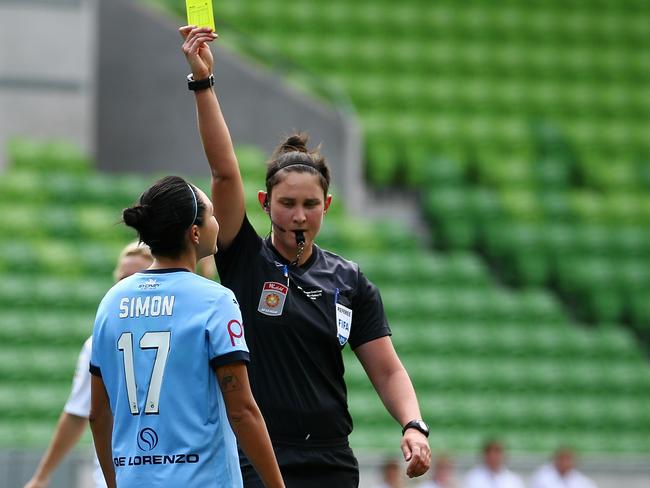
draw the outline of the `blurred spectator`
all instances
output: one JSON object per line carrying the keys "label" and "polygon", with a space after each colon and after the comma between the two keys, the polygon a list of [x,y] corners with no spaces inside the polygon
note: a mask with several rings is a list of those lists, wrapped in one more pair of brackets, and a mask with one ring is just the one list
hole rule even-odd
{"label": "blurred spectator", "polygon": [[483,447],[483,463],[475,467],[466,474],[462,488],[524,488],[524,484],[520,477],[505,467],[504,462],[504,448],[501,442],[497,440],[488,440]]}
{"label": "blurred spectator", "polygon": [[399,462],[395,459],[388,459],[381,465],[382,477],[382,482],[374,488],[403,488],[404,485]]}
{"label": "blurred spectator", "polygon": [[575,466],[575,454],[570,448],[562,447],[556,451],[553,463],[541,466],[533,475],[530,482],[530,488],[597,488],[594,482],[577,470]]}
{"label": "blurred spectator", "polygon": [[421,483],[418,488],[455,488],[456,486],[453,474],[453,462],[449,456],[442,454],[435,457],[431,480]]}
{"label": "blurred spectator", "polygon": [[[87,425],[90,408],[90,376],[89,367],[91,351],[91,338],[88,338],[82,348],[78,360],[71,393],[60,417],[51,441],[36,470],[31,479],[26,483],[24,488],[43,488],[47,487],[54,472],[66,456],[78,442]],[[147,268],[152,264],[153,260],[149,247],[137,242],[131,242],[121,251],[116,267],[113,273],[114,280],[117,282],[137,272]],[[93,481],[96,488],[106,487],[103,474],[95,456],[94,463]],[[91,323],[88,328],[93,328]]]}

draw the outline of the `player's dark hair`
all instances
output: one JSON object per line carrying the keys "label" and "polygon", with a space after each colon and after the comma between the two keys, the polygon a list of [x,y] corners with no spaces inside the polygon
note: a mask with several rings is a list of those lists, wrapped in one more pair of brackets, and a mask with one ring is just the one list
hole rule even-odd
{"label": "player's dark hair", "polygon": [[267,198],[270,198],[273,187],[281,181],[284,174],[291,171],[300,173],[307,172],[318,176],[320,184],[326,197],[327,195],[331,179],[330,172],[325,157],[320,154],[320,146],[311,151],[307,147],[308,139],[308,135],[304,133],[296,133],[291,135],[276,148],[267,166],[266,181]]}
{"label": "player's dark hair", "polygon": [[201,226],[203,222],[203,215],[206,207],[199,197],[196,189],[182,178],[177,176],[167,176],[157,181],[139,197],[138,203],[131,207],[124,209],[122,215],[124,223],[138,232],[139,239],[150,247],[152,254],[168,257],[177,257],[186,249],[185,232],[194,224]]}

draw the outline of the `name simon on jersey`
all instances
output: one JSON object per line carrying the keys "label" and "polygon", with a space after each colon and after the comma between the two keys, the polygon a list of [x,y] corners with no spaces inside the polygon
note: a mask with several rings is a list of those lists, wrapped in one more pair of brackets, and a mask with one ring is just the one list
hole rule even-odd
{"label": "name simon on jersey", "polygon": [[169,296],[167,295],[161,296],[132,297],[125,297],[120,300],[119,309],[119,318],[135,318],[143,316],[148,317],[169,316],[173,315],[173,310],[175,299],[174,295]]}
{"label": "name simon on jersey", "polygon": [[198,454],[189,453],[191,454],[158,455],[153,455],[133,456],[127,457],[123,456],[114,458],[113,460],[115,467],[130,466],[155,465],[178,464],[195,464],[199,462],[200,458]]}

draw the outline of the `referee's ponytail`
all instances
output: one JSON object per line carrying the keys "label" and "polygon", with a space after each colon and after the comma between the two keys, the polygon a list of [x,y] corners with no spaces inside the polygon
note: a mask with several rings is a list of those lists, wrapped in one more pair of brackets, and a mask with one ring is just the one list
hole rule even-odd
{"label": "referee's ponytail", "polygon": [[203,214],[206,206],[196,195],[196,188],[179,176],[167,176],[157,181],[140,196],[137,204],[122,211],[122,218],[124,223],[138,232],[139,240],[150,247],[152,254],[169,257],[178,257],[184,250],[186,245],[185,234],[191,225],[195,224],[199,226],[203,225]]}

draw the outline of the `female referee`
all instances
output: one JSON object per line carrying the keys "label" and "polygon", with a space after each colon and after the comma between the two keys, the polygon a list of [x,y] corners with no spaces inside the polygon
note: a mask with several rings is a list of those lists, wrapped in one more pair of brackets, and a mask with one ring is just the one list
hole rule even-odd
{"label": "female referee", "polygon": [[[359,486],[358,464],[347,442],[353,424],[347,406],[342,349],[349,342],[386,407],[402,427],[401,449],[408,464],[406,471],[409,477],[422,475],[429,468],[431,455],[427,439],[429,429],[422,420],[416,396],[408,375],[395,352],[378,290],[363,275],[356,264],[318,247],[314,242],[331,201],[328,191],[330,175],[324,160],[318,153],[307,151],[305,138],[299,135],[290,137],[277,149],[267,169],[266,191],[259,191],[258,200],[271,221],[271,238],[261,239],[247,219],[242,179],[228,130],[212,87],[213,60],[208,43],[218,37],[209,29],[187,26],[179,29],[184,38],[183,49],[192,71],[187,87],[194,91],[198,112],[199,130],[212,174],[211,188],[215,214],[220,226],[217,268],[222,283],[232,289],[240,304],[247,329],[247,341],[254,359],[248,370],[251,387],[263,413],[285,482],[289,488],[333,487],[344,488]],[[240,456],[245,487],[252,488],[262,486],[246,455]]]}
{"label": "female referee", "polygon": [[235,436],[268,487],[284,487],[263,419],[250,391],[246,370],[249,355],[244,338],[240,311],[231,291],[192,272],[198,260],[215,252],[218,229],[211,203],[204,193],[179,177],[169,176],[158,181],[143,193],[136,205],[123,211],[123,222],[137,230],[140,240],[150,247],[154,260],[150,268],[122,280],[109,291],[99,306],[94,327],[90,369],[92,375],[90,423],[99,460],[109,487],[242,487]]}

